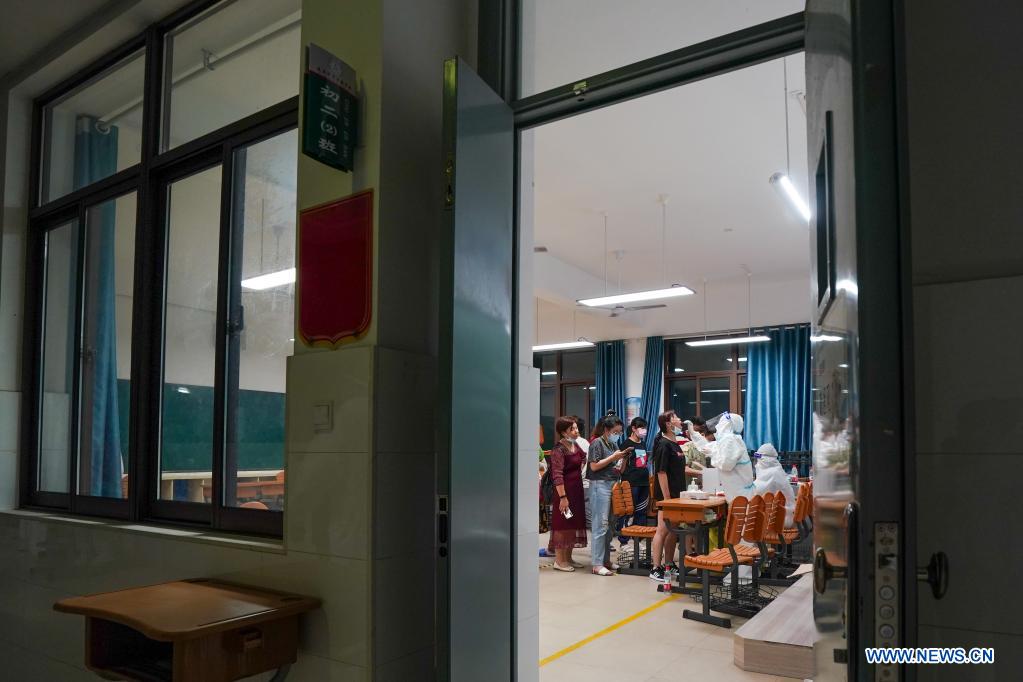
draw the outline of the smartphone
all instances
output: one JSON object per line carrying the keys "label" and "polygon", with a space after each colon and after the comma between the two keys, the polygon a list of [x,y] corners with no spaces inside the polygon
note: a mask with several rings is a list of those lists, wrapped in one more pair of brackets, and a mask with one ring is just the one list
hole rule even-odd
{"label": "smartphone", "polygon": [[563,513],[563,517],[566,519],[570,519],[574,516],[572,512],[570,507],[568,507]]}

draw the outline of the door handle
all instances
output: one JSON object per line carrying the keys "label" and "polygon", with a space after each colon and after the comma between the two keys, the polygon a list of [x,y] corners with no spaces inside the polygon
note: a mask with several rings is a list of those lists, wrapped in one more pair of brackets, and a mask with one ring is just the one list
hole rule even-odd
{"label": "door handle", "polygon": [[917,580],[921,582],[925,582],[930,585],[932,594],[936,600],[942,599],[947,592],[949,579],[949,564],[947,556],[944,552],[940,551],[931,555],[928,566],[917,568]]}
{"label": "door handle", "polygon": [[845,578],[847,575],[847,567],[831,565],[828,561],[825,548],[819,548],[816,553],[813,565],[813,581],[815,591],[819,594],[824,594],[827,588],[827,583],[834,578]]}

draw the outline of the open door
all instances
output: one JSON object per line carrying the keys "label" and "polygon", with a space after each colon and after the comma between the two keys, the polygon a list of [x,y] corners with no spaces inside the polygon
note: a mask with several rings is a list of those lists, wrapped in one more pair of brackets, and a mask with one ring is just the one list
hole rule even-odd
{"label": "open door", "polygon": [[444,680],[511,680],[513,659],[513,487],[513,240],[514,158],[512,109],[461,60],[451,59],[444,66],[445,148],[445,233],[441,238],[440,272],[438,441],[437,448],[437,678]]}
{"label": "open door", "polygon": [[812,354],[814,447],[815,619],[821,638],[816,646],[817,680],[901,680],[907,674],[897,666],[867,666],[863,648],[911,645],[915,628],[915,572],[907,563],[915,554],[911,524],[913,468],[903,437],[904,374],[903,363],[903,270],[906,263],[899,216],[895,58],[892,3],[886,1],[808,0],[806,14],[807,111],[813,214],[811,224],[815,287]]}

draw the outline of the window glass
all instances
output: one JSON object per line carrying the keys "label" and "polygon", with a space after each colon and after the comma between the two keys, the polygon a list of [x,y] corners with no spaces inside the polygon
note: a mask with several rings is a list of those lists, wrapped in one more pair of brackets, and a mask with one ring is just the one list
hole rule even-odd
{"label": "window glass", "polygon": [[168,239],[166,261],[166,284],[163,385],[161,409],[160,498],[209,503],[214,431],[214,395],[218,267],[220,220],[221,169],[217,166],[171,183],[168,192]]}
{"label": "window glass", "polygon": [[115,174],[138,163],[141,157],[141,139],[145,62],[145,54],[140,52],[124,60],[94,79],[44,108],[43,157],[41,184],[41,202],[46,203]]}
{"label": "window glass", "polygon": [[40,491],[67,493],[69,489],[69,461],[71,446],[72,408],[74,377],[75,325],[78,229],[76,220],[50,230],[46,236],[42,383],[39,460],[37,485]]}
{"label": "window glass", "polygon": [[136,202],[135,192],[89,208],[86,214],[83,335],[81,356],[79,494],[120,498],[125,496],[129,441],[129,415],[131,376],[132,305],[133,299]]}
{"label": "window glass", "polygon": [[700,415],[706,419],[722,413],[730,409],[730,377],[715,377],[713,378],[704,378],[700,380]]}
{"label": "window glass", "polygon": [[597,74],[804,10],[806,0],[730,0],[726,3],[703,0],[646,0],[640,4],[615,0],[523,0],[521,4],[520,96],[524,97],[578,81]]}
{"label": "window glass", "polygon": [[282,509],[284,492],[284,425],[286,358],[293,353],[295,276],[297,130],[293,130],[235,152],[234,162],[233,265],[229,358],[224,501],[228,506],[255,502],[272,509]]}
{"label": "window glass", "polygon": [[558,415],[556,415],[556,407],[557,389],[554,387],[542,387],[540,390],[540,423],[543,430],[543,436],[544,438],[542,446],[544,450],[550,450],[556,443],[556,438],[554,432],[555,421]]}
{"label": "window glass", "polygon": [[590,412],[590,390],[588,385],[567,385],[563,387],[564,409],[565,416],[577,416],[582,420],[579,425],[580,435],[588,439],[593,422]]}
{"label": "window glass", "polygon": [[541,370],[541,382],[552,382],[558,380],[557,360],[558,354],[545,354],[536,356],[535,366]]}
{"label": "window glass", "polygon": [[668,374],[690,374],[711,371],[734,371],[732,358],[733,346],[688,347],[683,340],[669,341],[668,348]]}
{"label": "window glass", "polygon": [[221,3],[166,36],[164,128],[161,148],[170,149],[195,139],[298,94],[301,65],[300,28],[301,0],[270,0],[266,1],[230,1]]}
{"label": "window glass", "polygon": [[569,352],[562,353],[562,374],[561,379],[565,381],[584,380],[592,380],[595,375],[596,352],[592,350],[587,351]]}
{"label": "window glass", "polygon": [[747,375],[745,374],[740,375],[740,384],[739,411],[741,414],[745,414],[746,407],[747,385]]}
{"label": "window glass", "polygon": [[697,379],[672,379],[669,383],[668,401],[671,409],[684,420],[690,417],[699,415],[699,407],[697,403]]}

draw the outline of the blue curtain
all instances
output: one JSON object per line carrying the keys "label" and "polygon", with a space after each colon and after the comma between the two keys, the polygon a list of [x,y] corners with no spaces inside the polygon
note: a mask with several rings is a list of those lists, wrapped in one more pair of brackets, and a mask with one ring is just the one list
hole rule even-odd
{"label": "blue curtain", "polygon": [[658,430],[657,419],[661,411],[663,400],[664,352],[664,342],[661,336],[647,337],[645,356],[641,410],[641,415],[649,424],[647,443],[648,451]]}
{"label": "blue curtain", "polygon": [[618,340],[607,342],[598,342],[596,349],[596,387],[593,405],[594,413],[594,423],[605,415],[608,410],[614,410],[618,416],[624,420],[625,414],[625,360],[624,341]]}
{"label": "blue curtain", "polygon": [[[91,404],[91,414],[82,414],[85,419],[91,418],[90,483],[87,494],[106,497],[121,497],[122,460],[118,403],[115,301],[115,202],[109,201],[89,209],[87,233],[89,284],[90,314],[94,316],[89,323],[94,335],[91,341],[94,349],[92,384],[92,395],[85,398],[85,404]],[[117,169],[118,132],[116,127],[104,125],[93,117],[81,116],[76,121],[74,183],[76,189],[114,174]]]}
{"label": "blue curtain", "polygon": [[746,443],[751,448],[758,448],[761,444],[771,442],[781,452],[809,451],[812,445],[810,371],[810,327],[805,325],[794,327],[771,329],[762,332],[770,337],[770,342],[750,345],[748,349],[748,386],[746,404]]}

